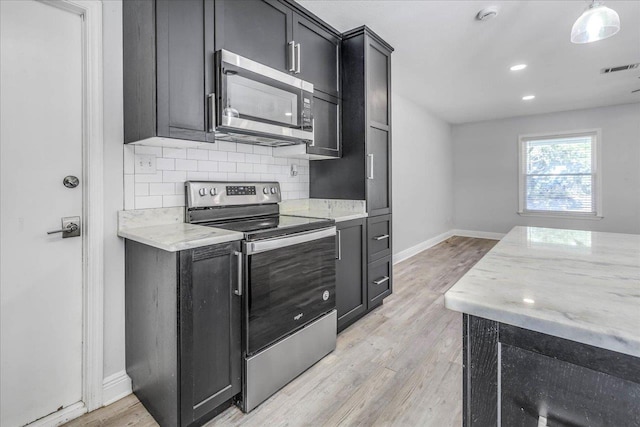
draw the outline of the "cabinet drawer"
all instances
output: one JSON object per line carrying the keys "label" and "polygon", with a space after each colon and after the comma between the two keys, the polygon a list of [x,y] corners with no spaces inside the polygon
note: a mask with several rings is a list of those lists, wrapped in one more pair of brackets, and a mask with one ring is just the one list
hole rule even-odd
{"label": "cabinet drawer", "polygon": [[383,298],[391,294],[392,290],[392,266],[391,257],[387,257],[369,264],[368,269],[368,308],[374,307],[382,302]]}
{"label": "cabinet drawer", "polygon": [[501,356],[501,391],[502,425],[513,427],[560,426],[617,426],[640,427],[640,384],[547,356],[502,343]]}
{"label": "cabinet drawer", "polygon": [[368,261],[371,262],[391,255],[391,215],[386,215],[382,216],[368,218],[368,229],[367,233],[368,237],[368,241],[367,245],[368,249]]}

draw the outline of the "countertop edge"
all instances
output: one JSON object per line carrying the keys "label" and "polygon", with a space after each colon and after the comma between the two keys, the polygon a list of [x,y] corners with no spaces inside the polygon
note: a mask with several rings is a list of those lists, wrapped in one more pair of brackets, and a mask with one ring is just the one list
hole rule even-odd
{"label": "countertop edge", "polygon": [[569,340],[640,358],[640,339],[636,338],[623,336],[615,331],[604,332],[573,325],[564,324],[553,320],[543,319],[525,314],[509,312],[498,308],[474,303],[460,299],[454,294],[446,292],[444,296],[444,304],[447,309],[470,315],[475,316],[502,323]]}
{"label": "countertop edge", "polygon": [[243,233],[237,232],[230,232],[227,230],[217,229],[213,228],[212,231],[216,230],[225,231],[226,233],[222,235],[217,235],[191,240],[187,242],[180,242],[173,244],[165,244],[152,239],[147,238],[133,232],[138,228],[126,228],[128,229],[119,230],[117,234],[120,237],[170,252],[175,252],[212,245],[225,243],[242,240],[244,237]]}

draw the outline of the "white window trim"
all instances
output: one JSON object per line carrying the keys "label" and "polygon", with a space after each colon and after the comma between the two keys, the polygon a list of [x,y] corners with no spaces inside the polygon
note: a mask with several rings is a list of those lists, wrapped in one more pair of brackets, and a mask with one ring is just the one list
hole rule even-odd
{"label": "white window trim", "polygon": [[[602,188],[601,147],[601,128],[595,128],[593,129],[582,129],[567,131],[561,131],[519,135],[518,140],[518,208],[517,213],[522,216],[545,217],[549,218],[599,220],[603,218],[602,199]],[[594,145],[592,148],[592,174],[594,175],[593,192],[593,205],[595,209],[595,213],[562,212],[563,211],[533,211],[525,209],[525,205],[526,163],[523,158],[524,154],[523,146],[526,141],[536,138],[549,138],[547,139],[577,136],[581,136],[586,134],[595,135]]]}

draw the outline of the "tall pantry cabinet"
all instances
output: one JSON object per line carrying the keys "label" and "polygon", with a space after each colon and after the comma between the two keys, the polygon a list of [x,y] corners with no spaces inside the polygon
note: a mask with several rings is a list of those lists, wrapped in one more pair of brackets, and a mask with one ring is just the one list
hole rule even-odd
{"label": "tall pantry cabinet", "polygon": [[[310,197],[317,198],[365,200],[368,212],[366,237],[367,269],[365,293],[367,312],[379,305],[385,297],[392,292],[392,258],[391,235],[392,206],[391,183],[391,55],[393,48],[367,27],[363,26],[342,34],[341,56],[342,62],[342,158],[334,160],[310,162]],[[337,282],[338,287],[347,286]]]}

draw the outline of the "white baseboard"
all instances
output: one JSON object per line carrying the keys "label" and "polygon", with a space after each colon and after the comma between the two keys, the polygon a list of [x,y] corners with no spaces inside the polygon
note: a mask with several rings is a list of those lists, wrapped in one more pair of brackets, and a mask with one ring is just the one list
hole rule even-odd
{"label": "white baseboard", "polygon": [[454,229],[449,231],[455,236],[467,237],[488,239],[495,240],[500,240],[507,234],[503,233],[488,232],[469,230]]}
{"label": "white baseboard", "polygon": [[132,393],[132,386],[130,377],[126,373],[124,370],[104,378],[103,384],[103,406],[106,406]]}
{"label": "white baseboard", "polygon": [[432,247],[453,236],[469,237],[496,240],[500,240],[506,235],[502,233],[498,233],[457,229],[453,229],[439,235],[418,244],[414,246],[399,252],[393,255],[393,263],[394,265],[414,256],[423,251]]}
{"label": "white baseboard", "polygon": [[79,417],[87,412],[87,409],[84,402],[78,402],[51,414],[45,417],[39,419],[27,425],[27,427],[54,427],[59,426],[67,422]]}
{"label": "white baseboard", "polygon": [[393,255],[393,263],[394,265],[407,259],[412,257],[425,250],[430,248],[447,239],[453,235],[450,230],[420,243],[416,245],[404,250],[397,253]]}

